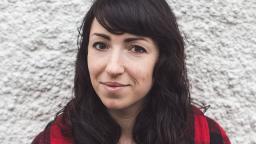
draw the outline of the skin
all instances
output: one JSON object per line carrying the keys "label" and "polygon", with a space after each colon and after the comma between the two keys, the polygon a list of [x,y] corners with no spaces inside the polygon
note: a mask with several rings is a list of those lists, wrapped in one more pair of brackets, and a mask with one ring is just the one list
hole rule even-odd
{"label": "skin", "polygon": [[107,108],[112,117],[118,122],[122,129],[122,133],[120,138],[119,143],[125,144],[132,143],[132,128],[137,115],[142,108],[144,98],[151,88],[153,84],[153,70],[159,54],[158,48],[152,39],[148,37],[144,37],[126,33],[119,35],[113,34],[109,32],[94,19],[91,28],[88,47],[88,67],[92,86],[102,102]]}

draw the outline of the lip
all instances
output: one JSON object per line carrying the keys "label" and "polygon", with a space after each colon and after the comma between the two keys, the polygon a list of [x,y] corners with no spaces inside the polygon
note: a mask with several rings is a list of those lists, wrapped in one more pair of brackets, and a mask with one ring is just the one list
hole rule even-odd
{"label": "lip", "polygon": [[112,87],[121,87],[128,86],[128,84],[123,84],[116,82],[100,82],[101,84],[106,85]]}
{"label": "lip", "polygon": [[124,84],[117,82],[100,82],[100,84],[104,85],[107,91],[114,92],[123,88],[129,86],[129,84]]}

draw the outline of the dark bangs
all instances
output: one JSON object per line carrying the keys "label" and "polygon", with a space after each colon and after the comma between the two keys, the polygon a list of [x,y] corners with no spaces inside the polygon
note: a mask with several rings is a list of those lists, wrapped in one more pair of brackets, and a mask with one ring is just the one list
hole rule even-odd
{"label": "dark bangs", "polygon": [[92,12],[94,16],[103,27],[110,32],[115,34],[119,34],[128,33],[136,35],[149,37],[153,39],[160,49],[160,54],[170,54],[175,52],[177,47],[183,48],[183,41],[177,26],[176,19],[168,4],[167,4],[165,0],[96,0],[93,7]]}
{"label": "dark bangs", "polygon": [[151,4],[149,0],[98,0],[96,3],[94,14],[96,18],[102,26],[110,32],[116,34],[121,34],[126,32],[129,33],[142,36],[154,37],[152,34],[154,33],[152,27],[153,21],[155,20],[153,12],[155,11]]}

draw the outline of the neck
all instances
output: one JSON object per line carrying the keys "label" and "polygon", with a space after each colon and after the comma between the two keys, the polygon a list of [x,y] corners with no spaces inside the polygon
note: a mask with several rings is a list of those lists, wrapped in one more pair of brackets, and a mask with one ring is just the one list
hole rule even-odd
{"label": "neck", "polygon": [[132,129],[134,125],[135,120],[137,115],[137,113],[126,112],[120,111],[113,110],[109,111],[114,120],[120,125],[122,131],[122,135],[124,135],[128,136],[132,135]]}
{"label": "neck", "polygon": [[116,122],[120,125],[121,129],[121,136],[119,140],[119,144],[133,144],[133,137],[132,133],[135,121],[138,114],[140,110],[139,109],[135,110],[129,110],[125,109],[127,110],[109,110],[110,115],[111,115]]}

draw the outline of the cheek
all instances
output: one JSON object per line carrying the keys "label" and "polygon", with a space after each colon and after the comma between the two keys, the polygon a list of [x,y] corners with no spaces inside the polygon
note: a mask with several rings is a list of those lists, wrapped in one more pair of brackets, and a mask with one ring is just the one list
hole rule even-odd
{"label": "cheek", "polygon": [[137,71],[136,76],[136,82],[134,91],[136,96],[136,97],[140,97],[141,98],[147,95],[147,94],[150,90],[152,86],[153,81],[152,80],[152,76],[150,72],[146,71],[145,70],[144,68],[143,70],[139,71],[141,72]]}
{"label": "cheek", "polygon": [[92,84],[93,84],[96,79],[97,76],[99,72],[99,68],[97,63],[98,63],[95,59],[94,61],[94,57],[88,55],[88,66],[89,74]]}
{"label": "cheek", "polygon": [[90,78],[94,72],[94,64],[92,63],[93,61],[88,55],[88,61],[87,59],[88,65],[88,67]]}
{"label": "cheek", "polygon": [[103,64],[102,60],[98,58],[98,57],[93,51],[92,53],[89,49],[88,54],[88,59],[87,57],[88,64],[88,68],[91,79],[92,78],[96,76],[97,76],[101,69]]}
{"label": "cheek", "polygon": [[144,72],[142,76],[140,77],[142,78],[141,81],[143,84],[144,85],[146,86],[144,87],[150,87],[150,89],[153,81],[153,78],[151,70],[149,71]]}
{"label": "cheek", "polygon": [[133,77],[136,82],[137,85],[139,85],[139,88],[148,89],[150,89],[153,82],[153,71],[154,65],[149,63],[147,64],[144,63],[143,65],[138,65],[135,69],[135,65],[132,70]]}

